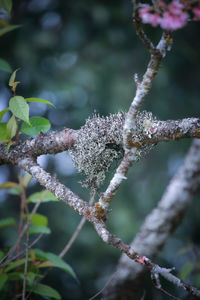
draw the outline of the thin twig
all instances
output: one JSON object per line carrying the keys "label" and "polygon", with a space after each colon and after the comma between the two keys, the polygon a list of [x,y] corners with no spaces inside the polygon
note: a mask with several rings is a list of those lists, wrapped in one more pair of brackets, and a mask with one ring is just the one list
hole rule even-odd
{"label": "thin twig", "polygon": [[107,284],[111,284],[110,283],[115,275],[116,275],[117,272],[115,272],[115,274],[114,272],[110,278],[103,287],[100,291],[90,298],[89,299],[89,300],[93,300],[94,299],[98,296],[103,293],[104,289],[109,285]]}
{"label": "thin twig", "polygon": [[[28,220],[22,229],[19,236],[17,241],[9,251],[7,255],[0,261],[0,266],[3,262],[4,264],[9,262],[13,260],[12,256],[15,251],[20,243],[21,243],[21,241],[24,236],[24,235],[28,229],[30,225],[30,223]],[[37,202],[33,208],[29,217],[29,221],[31,219],[36,212],[40,205],[42,200],[41,200]],[[18,257],[19,253],[18,255],[15,257]],[[11,258],[11,259],[8,258],[12,257]]]}
{"label": "thin twig", "polygon": [[[80,221],[80,222],[77,227],[72,236],[66,245],[61,252],[60,251],[59,257],[64,257],[69,250],[79,234],[87,219],[83,216]],[[90,199],[89,203],[91,206],[94,202],[96,193],[96,190],[95,190],[92,195]]]}
{"label": "thin twig", "polygon": [[26,290],[26,280],[28,267],[28,263],[29,247],[28,248],[29,240],[29,233],[27,230],[26,235],[26,253],[25,258],[24,273],[23,285],[22,296],[22,300],[25,300]]}
{"label": "thin twig", "polygon": [[135,26],[136,32],[136,33],[140,39],[144,44],[150,53],[154,53],[153,52],[155,49],[155,47],[153,43],[148,37],[143,30],[141,25],[141,21],[139,17],[138,10],[139,6],[138,3],[135,3],[138,1],[132,0],[133,6],[133,22]]}
{"label": "thin twig", "polygon": [[181,300],[181,299],[176,297],[169,293],[165,290],[162,288],[158,289],[163,293],[165,294],[172,299],[177,300]]}

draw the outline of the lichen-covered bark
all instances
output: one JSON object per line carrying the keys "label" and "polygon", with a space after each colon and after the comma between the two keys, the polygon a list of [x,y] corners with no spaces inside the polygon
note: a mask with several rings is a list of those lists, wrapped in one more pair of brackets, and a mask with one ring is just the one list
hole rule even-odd
{"label": "lichen-covered bark", "polygon": [[26,158],[20,159],[19,158],[18,165],[19,167],[23,169],[29,173],[43,186],[48,190],[52,192],[57,198],[63,201],[70,206],[77,212],[81,215],[83,216],[87,216],[87,219],[91,221],[93,220],[94,212],[95,211],[93,207],[89,205],[86,201],[84,201],[81,199],[74,193],[64,185],[62,184],[37,164],[37,162],[33,159],[25,157]]}

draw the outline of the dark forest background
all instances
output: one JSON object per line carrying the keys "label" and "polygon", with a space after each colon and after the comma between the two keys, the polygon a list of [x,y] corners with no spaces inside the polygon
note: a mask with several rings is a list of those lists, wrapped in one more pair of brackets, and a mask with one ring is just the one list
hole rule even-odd
{"label": "dark forest background", "polygon": [[[54,103],[57,109],[38,103],[31,106],[30,116],[38,115],[48,117],[52,125],[51,130],[58,130],[66,127],[77,129],[84,124],[86,119],[96,113],[105,116],[109,114],[127,110],[134,95],[135,87],[133,77],[135,72],[142,76],[150,55],[137,37],[132,22],[132,7],[130,1],[118,0],[101,1],[97,0],[75,1],[32,0],[28,1],[15,0],[11,22],[22,26],[0,38],[0,58],[7,60],[13,69],[20,68],[17,75],[20,84],[17,90],[19,95],[26,97],[41,97]],[[175,142],[161,143],[152,150],[148,156],[134,165],[129,173],[128,181],[124,181],[111,206],[108,223],[109,229],[128,243],[137,232],[145,217],[156,205],[170,180],[182,162],[192,140]],[[174,33],[174,41],[172,51],[168,53],[154,82],[153,87],[142,109],[150,111],[159,119],[177,119],[187,117],[199,117],[200,105],[200,77],[199,73],[200,61],[200,24],[191,22],[188,26]],[[115,270],[120,254],[117,250],[104,244],[97,235],[90,224],[86,224],[75,243],[64,259],[73,267],[79,279],[79,283],[62,271],[54,269],[43,282],[56,288],[65,300],[88,299],[102,288]],[[157,259],[162,266],[175,266],[182,278],[200,287],[199,269],[200,265],[200,223],[199,214],[200,208],[199,195],[197,195],[187,213],[182,224],[169,240]],[[72,209],[59,201],[40,205],[39,212],[47,216],[52,233],[44,236],[36,247],[58,254],[65,245],[75,230],[80,218]],[[53,156],[40,157],[39,161],[50,173],[56,173],[59,179],[84,199],[89,199],[90,191],[81,187],[79,181],[83,178],[75,169],[67,152]],[[0,218],[11,216],[18,218],[20,203],[18,197],[7,194],[7,190],[0,190]],[[0,110],[6,108],[11,95],[8,85],[9,74],[0,70]],[[0,231],[0,246],[11,246],[17,238],[17,229],[9,227]],[[0,183],[8,180],[17,181],[20,170],[3,165],[0,169]],[[147,293],[147,299],[168,299],[153,288],[149,276],[143,286]],[[155,42],[160,38],[161,30],[145,26],[146,30]],[[28,194],[42,189],[37,183],[32,182]],[[107,182],[112,175],[117,163],[108,174]],[[175,293],[180,296],[181,292],[177,290]]]}

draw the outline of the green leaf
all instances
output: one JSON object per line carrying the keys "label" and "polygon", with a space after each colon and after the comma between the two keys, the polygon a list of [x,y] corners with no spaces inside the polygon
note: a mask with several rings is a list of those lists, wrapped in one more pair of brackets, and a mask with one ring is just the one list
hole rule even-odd
{"label": "green leaf", "polygon": [[45,133],[46,132],[50,129],[51,125],[48,119],[46,119],[42,117],[31,117],[29,121],[30,121],[30,124],[24,123],[23,123],[21,127],[21,131],[26,134],[32,136],[38,135],[41,132]]}
{"label": "green leaf", "polygon": [[25,100],[28,102],[39,102],[47,104],[52,106],[55,107],[55,105],[49,101],[45,100],[41,98],[35,98],[31,97],[33,98],[26,98]]}
{"label": "green leaf", "polygon": [[191,273],[194,268],[194,263],[191,263],[189,262],[184,265],[183,266],[180,271],[179,274],[180,279],[184,281],[187,279],[187,278]]}
{"label": "green leaf", "polygon": [[[6,269],[5,267],[5,272],[9,272],[9,271],[14,269],[24,264],[26,260],[26,258],[22,258],[24,259],[16,260],[18,261],[8,263],[8,267]],[[31,261],[30,257],[28,260],[29,261]]]}
{"label": "green leaf", "polygon": [[11,142],[10,141],[7,145],[7,152],[9,152],[10,148],[13,143]]}
{"label": "green leaf", "polygon": [[1,123],[0,124],[0,138],[1,142],[8,141],[9,139],[9,137],[7,133],[7,122],[3,122]]}
{"label": "green leaf", "polygon": [[10,217],[11,218],[8,218],[0,219],[0,228],[3,228],[8,226],[12,226],[16,224],[16,223],[15,219]]}
{"label": "green leaf", "polygon": [[7,108],[1,111],[0,112],[0,121],[1,121],[4,115],[8,110],[9,112],[9,108]]}
{"label": "green leaf", "polygon": [[23,178],[22,182],[24,187],[28,187],[28,186],[32,179],[32,175],[28,174],[30,173],[25,173],[23,177]]}
{"label": "green leaf", "polygon": [[50,228],[49,228],[45,226],[43,226],[31,225],[29,229],[29,234],[50,234],[51,232]]}
{"label": "green leaf", "polygon": [[[39,249],[34,249],[34,252],[37,258],[41,259],[39,260],[44,260],[45,262],[37,266],[40,267],[45,267],[52,266],[57,267],[62,269],[72,276],[73,278],[77,279],[75,272],[73,270],[69,264],[68,264],[61,258],[59,256],[49,252],[45,252]],[[49,263],[50,261],[50,265]]]}
{"label": "green leaf", "polygon": [[23,280],[24,276],[24,274],[23,273],[18,271],[19,272],[16,272],[8,273],[9,280]]}
{"label": "green leaf", "polygon": [[37,274],[33,272],[27,272],[26,277],[26,278],[28,282],[28,284],[32,285],[33,284],[35,279],[39,278],[43,278],[43,276],[39,274]]}
{"label": "green leaf", "polygon": [[[29,285],[33,284],[34,280],[40,278],[44,277],[42,275],[31,272],[27,272],[26,277],[27,280]],[[24,272],[11,272],[13,273],[8,273],[9,280],[16,280],[18,279],[23,281],[24,279]]]}
{"label": "green leaf", "polygon": [[19,69],[20,68],[16,69],[15,72],[14,70],[10,77],[9,82],[9,86],[12,87],[13,87],[14,81],[15,83],[16,73]]}
{"label": "green leaf", "polygon": [[39,283],[35,286],[27,287],[27,290],[30,291],[35,292],[33,293],[38,294],[44,296],[45,296],[56,299],[60,300],[61,298],[60,294],[54,289],[52,287],[42,284]]}
{"label": "green leaf", "polygon": [[3,251],[0,250],[0,260],[2,260],[2,259],[5,255]]}
{"label": "green leaf", "polygon": [[18,118],[28,123],[29,123],[29,107],[28,105],[22,96],[15,96],[11,98],[9,102],[9,107],[12,113]]}
{"label": "green leaf", "polygon": [[7,13],[9,17],[10,17],[12,6],[12,0],[0,0],[0,7],[4,9]]}
{"label": "green leaf", "polygon": [[14,187],[18,187],[18,184],[14,182],[8,182],[10,181],[6,182],[0,185],[0,189],[2,189]]}
{"label": "green leaf", "polygon": [[45,228],[48,224],[48,220],[46,216],[36,213],[32,216],[32,217],[30,221],[31,223],[32,224],[38,226],[45,226]]}
{"label": "green leaf", "polygon": [[7,123],[7,133],[11,139],[15,136],[18,128],[18,125],[16,119],[14,115],[12,115],[12,116],[8,122]]}
{"label": "green leaf", "polygon": [[22,187],[19,185],[18,186],[11,188],[8,189],[8,193],[11,195],[20,195],[22,191]]}
{"label": "green leaf", "polygon": [[43,191],[39,192],[33,194],[28,197],[27,202],[30,203],[28,202],[36,203],[40,201],[44,202],[55,201],[59,201],[51,192],[46,190],[41,190]]}
{"label": "green leaf", "polygon": [[0,291],[2,289],[8,279],[8,275],[4,273],[1,273],[0,276]]}
{"label": "green leaf", "polygon": [[20,25],[10,25],[6,26],[2,28],[0,28],[0,36],[1,36],[7,33],[8,32],[12,31],[22,26]]}
{"label": "green leaf", "polygon": [[0,58],[0,70],[5,71],[11,73],[12,71],[12,70],[8,62],[3,59]]}

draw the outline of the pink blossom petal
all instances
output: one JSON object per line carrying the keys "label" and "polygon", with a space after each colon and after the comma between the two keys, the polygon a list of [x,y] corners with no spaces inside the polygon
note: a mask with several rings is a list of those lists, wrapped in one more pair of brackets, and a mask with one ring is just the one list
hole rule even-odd
{"label": "pink blossom petal", "polygon": [[180,15],[182,12],[184,7],[183,4],[182,4],[177,0],[173,1],[168,5],[168,8],[169,12],[175,15]]}
{"label": "pink blossom petal", "polygon": [[155,14],[151,14],[150,23],[153,27],[155,27],[159,25],[161,20],[161,18],[159,14],[157,13],[153,13]]}
{"label": "pink blossom petal", "polygon": [[154,27],[155,27],[160,24],[160,15],[157,13],[151,13],[151,9],[148,7],[144,7],[139,10],[139,15],[141,19],[144,24],[150,24]]}
{"label": "pink blossom petal", "polygon": [[149,21],[151,17],[150,8],[151,7],[142,7],[144,8],[140,8],[139,11],[139,15],[143,23],[150,23]]}
{"label": "pink blossom petal", "polygon": [[198,21],[200,20],[200,6],[196,6],[198,7],[194,7],[193,10],[194,17],[193,20]]}
{"label": "pink blossom petal", "polygon": [[160,24],[163,29],[168,30],[176,30],[181,28],[185,26],[187,22],[188,18],[189,17],[187,13],[183,12],[182,13],[181,15],[173,15],[173,14],[169,12],[165,12],[163,15],[163,19],[162,17]]}

